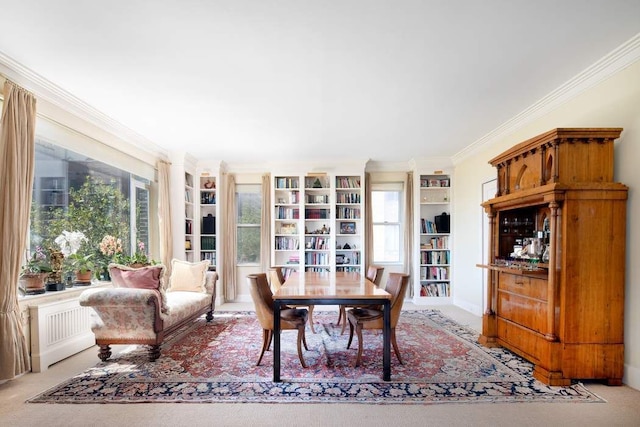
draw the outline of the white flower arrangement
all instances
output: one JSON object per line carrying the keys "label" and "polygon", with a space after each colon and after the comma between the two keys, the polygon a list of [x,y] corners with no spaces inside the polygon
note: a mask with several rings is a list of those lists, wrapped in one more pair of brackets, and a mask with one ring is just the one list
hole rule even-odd
{"label": "white flower arrangement", "polygon": [[61,251],[65,257],[75,254],[79,249],[83,242],[87,242],[88,240],[83,232],[77,231],[71,232],[64,230],[61,235],[56,238],[54,242],[60,247]]}

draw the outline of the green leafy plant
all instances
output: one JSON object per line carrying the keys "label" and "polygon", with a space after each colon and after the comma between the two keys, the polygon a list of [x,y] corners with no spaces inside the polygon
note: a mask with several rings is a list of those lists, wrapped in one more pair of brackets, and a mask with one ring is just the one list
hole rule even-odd
{"label": "green leafy plant", "polygon": [[65,259],[69,266],[71,270],[82,273],[95,270],[96,266],[92,259],[94,255],[92,254],[84,255],[77,253],[70,255]]}
{"label": "green leafy plant", "polygon": [[30,274],[47,273],[52,272],[52,269],[48,255],[45,251],[41,246],[37,246],[34,252],[24,265],[22,267],[22,275],[26,274]]}

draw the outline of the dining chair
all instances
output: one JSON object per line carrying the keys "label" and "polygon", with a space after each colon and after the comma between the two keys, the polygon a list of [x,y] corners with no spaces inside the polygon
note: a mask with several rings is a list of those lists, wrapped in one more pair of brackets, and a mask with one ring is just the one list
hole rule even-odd
{"label": "dining chair", "polygon": [[[273,293],[274,293],[284,284],[285,280],[283,272],[281,267],[273,267],[269,269],[270,286]],[[316,332],[314,327],[313,316],[314,305],[303,305],[298,307],[305,307],[308,309],[309,317],[309,323],[311,331],[315,334]]]}
{"label": "dining chair", "polygon": [[[384,270],[384,267],[374,265],[370,265],[367,270],[366,277],[368,280],[372,281],[375,285],[379,287],[381,282]],[[341,336],[344,333],[347,323],[346,314],[346,309],[353,308],[357,306],[349,305],[339,305],[339,316],[336,325],[337,327],[342,322]]]}
{"label": "dining chair", "polygon": [[[255,366],[259,366],[265,352],[270,346],[272,340],[274,324],[273,295],[269,286],[265,273],[247,275],[249,284],[251,296],[254,303],[257,317],[263,329],[263,342],[261,352],[258,360]],[[297,349],[300,362],[303,368],[307,367],[303,357],[301,345],[304,345],[305,350],[308,350],[305,335],[305,326],[309,312],[305,309],[286,308],[281,311],[281,330],[297,329]]]}
{"label": "dining chair", "polygon": [[[355,366],[358,367],[361,363],[361,359],[363,347],[363,342],[362,329],[383,329],[383,310],[363,307],[357,307],[347,311],[347,318],[349,322],[350,330],[350,334],[347,349],[352,343],[354,328],[358,337],[358,352]],[[403,304],[406,291],[409,281],[409,275],[400,273],[390,273],[386,285],[385,289],[391,296],[391,342],[398,361],[403,364],[398,347],[396,339],[395,329],[399,319]]]}

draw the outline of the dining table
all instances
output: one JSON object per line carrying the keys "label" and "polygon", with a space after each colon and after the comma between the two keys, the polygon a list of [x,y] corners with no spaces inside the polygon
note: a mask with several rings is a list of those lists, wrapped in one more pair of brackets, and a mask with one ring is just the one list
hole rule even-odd
{"label": "dining table", "polygon": [[391,344],[391,295],[358,272],[352,271],[307,271],[303,272],[292,272],[286,279],[282,287],[273,294],[274,306],[274,331],[273,335],[274,347],[273,382],[281,382],[281,309],[286,306],[317,305],[355,305],[359,306],[376,305],[383,307],[383,370],[382,379],[389,382],[391,378],[391,356],[390,352]]}

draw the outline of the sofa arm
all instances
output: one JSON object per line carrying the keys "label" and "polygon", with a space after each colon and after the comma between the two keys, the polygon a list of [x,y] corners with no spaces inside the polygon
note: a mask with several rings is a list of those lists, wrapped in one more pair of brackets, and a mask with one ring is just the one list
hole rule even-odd
{"label": "sofa arm", "polygon": [[205,286],[206,292],[213,295],[213,299],[215,302],[216,286],[218,276],[217,272],[213,271],[210,271],[206,272],[206,279]]}
{"label": "sofa arm", "polygon": [[79,296],[79,305],[92,307],[100,320],[94,318],[92,328],[96,334],[98,330],[104,332],[109,330],[136,329],[134,328],[146,329],[150,332],[158,332],[162,330],[163,324],[160,308],[160,295],[158,291],[147,289],[119,288],[108,288],[104,289],[88,289]]}

